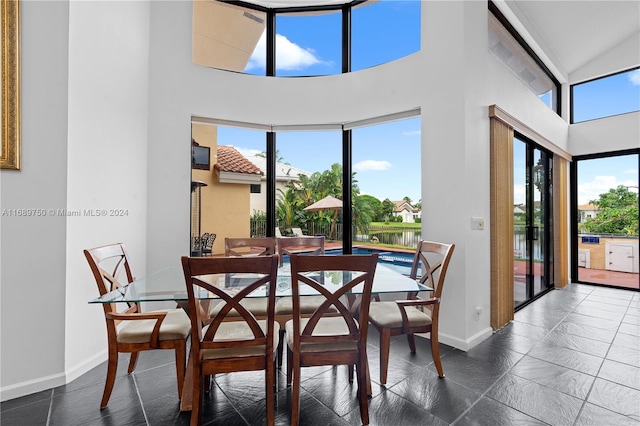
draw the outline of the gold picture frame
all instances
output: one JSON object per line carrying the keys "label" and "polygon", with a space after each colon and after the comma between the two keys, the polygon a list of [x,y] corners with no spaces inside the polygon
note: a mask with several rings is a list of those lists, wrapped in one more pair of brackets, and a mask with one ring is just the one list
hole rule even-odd
{"label": "gold picture frame", "polygon": [[2,66],[2,93],[1,114],[2,124],[0,150],[0,168],[5,169],[20,170],[21,164],[20,125],[20,6],[20,0],[1,0],[1,8],[0,12],[1,18],[2,46],[1,60]]}

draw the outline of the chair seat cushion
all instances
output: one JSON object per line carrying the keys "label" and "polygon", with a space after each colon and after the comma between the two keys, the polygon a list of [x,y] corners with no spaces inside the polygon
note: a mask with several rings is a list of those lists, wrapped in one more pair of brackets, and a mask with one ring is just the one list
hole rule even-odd
{"label": "chair seat cushion", "polygon": [[[149,312],[146,313],[161,312],[168,312],[161,325],[159,333],[159,341],[170,340],[186,339],[190,333],[191,324],[188,316],[183,309],[168,309]],[[156,323],[156,320],[136,320],[134,321],[125,321],[124,325],[118,332],[117,341],[120,343],[146,343],[150,341],[151,334]]]}
{"label": "chair seat cushion", "polygon": [[[267,317],[268,298],[251,298],[247,297],[240,301],[240,304],[243,306],[256,317]],[[214,318],[220,311],[224,305],[224,301],[213,306],[210,311],[210,318]],[[233,308],[227,315],[227,317],[240,317],[240,314]]]}
{"label": "chair seat cushion", "polygon": [[[327,299],[323,296],[319,295],[317,296],[300,296],[300,309],[301,315],[306,315],[313,314],[318,307]],[[292,315],[293,311],[293,297],[283,297],[276,302],[275,311],[275,315]],[[338,309],[333,305],[328,308],[327,313],[338,313]]]}
{"label": "chair seat cushion", "polygon": [[[245,321],[231,321],[221,323],[217,331],[213,341],[235,340],[250,339],[254,338],[253,332]],[[232,357],[236,358],[243,357],[259,356],[265,354],[265,345],[257,345],[248,347],[223,349],[205,349],[203,352],[203,359],[208,360]],[[279,324],[275,322],[273,341],[273,349],[275,354],[279,340]],[[267,333],[267,320],[258,320],[257,322],[265,334]],[[207,333],[208,326],[203,329],[203,335]]]}
{"label": "chair seat cushion", "polygon": [[[320,319],[314,330],[313,335],[316,336],[349,335],[349,330],[344,319],[341,317],[325,317]],[[357,341],[351,342],[327,343],[312,343],[306,342],[301,344],[301,352],[312,352],[357,350]],[[285,325],[287,345],[291,348],[293,347],[293,338],[294,334],[293,325],[293,320],[289,320]],[[300,329],[303,331],[309,319],[300,319]]]}
{"label": "chair seat cushion", "polygon": [[[369,313],[369,318],[370,322],[381,327],[392,328],[400,328],[403,326],[400,308],[395,302],[392,301],[388,302],[375,302],[370,304]],[[412,327],[417,327],[430,325],[432,322],[431,316],[426,312],[424,312],[412,306],[407,306],[406,309],[407,315],[409,322]]]}

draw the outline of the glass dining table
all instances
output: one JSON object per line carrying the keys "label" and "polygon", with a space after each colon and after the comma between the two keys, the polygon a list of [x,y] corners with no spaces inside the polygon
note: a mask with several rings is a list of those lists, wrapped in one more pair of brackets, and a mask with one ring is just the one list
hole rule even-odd
{"label": "glass dining table", "polygon": [[[188,301],[183,270],[177,266],[168,266],[158,271],[95,299],[88,301],[92,303],[147,302],[175,301],[182,305]],[[372,292],[376,294],[391,293],[405,293],[431,291],[432,289],[382,264],[378,264],[375,272]],[[201,277],[220,288],[225,288],[227,292],[233,292],[242,287],[243,283],[255,281],[256,277],[245,274],[219,274]],[[340,287],[344,279],[349,282],[353,277],[350,272],[336,271],[319,271],[308,273],[320,282],[324,282],[327,289]],[[276,297],[291,296],[291,272],[289,263],[284,263],[278,270]],[[252,293],[247,297],[266,297],[266,291],[264,287]],[[315,294],[309,286],[303,285],[300,289],[300,295],[308,295]],[[198,299],[217,299],[215,295],[211,294],[197,293]],[[362,287],[358,286],[351,294],[358,295]]]}
{"label": "glass dining table", "polygon": [[[155,272],[88,302],[94,304],[130,302],[153,302],[174,301],[188,312],[188,300],[185,280],[182,268],[177,266],[169,266]],[[431,291],[433,289],[378,262],[374,276],[372,294],[377,295],[395,293],[413,293]],[[249,282],[255,282],[257,274],[217,274],[199,277],[220,288],[224,288],[229,295],[237,292]],[[347,282],[354,278],[353,272],[341,271],[316,271],[308,273],[317,281],[323,283],[330,292],[332,288],[339,289],[343,281]],[[278,269],[276,297],[282,297],[291,296],[291,273],[290,264],[286,262]],[[191,369],[189,364],[186,373],[181,404],[181,411],[191,411],[191,406],[191,383]],[[218,299],[214,294],[198,288],[197,298],[201,300]],[[310,286],[301,285],[299,289],[301,295],[310,295],[317,294]],[[249,297],[266,297],[266,285],[247,296]],[[356,298],[363,291],[360,285],[347,295]]]}

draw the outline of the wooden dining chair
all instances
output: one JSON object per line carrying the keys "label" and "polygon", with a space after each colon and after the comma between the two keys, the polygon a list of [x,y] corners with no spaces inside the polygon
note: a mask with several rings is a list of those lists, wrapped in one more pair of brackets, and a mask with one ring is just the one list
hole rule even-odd
{"label": "wooden dining chair", "polygon": [[427,241],[420,241],[416,250],[411,270],[410,277],[433,289],[430,299],[420,299],[416,293],[409,293],[407,300],[375,302],[371,304],[369,312],[369,321],[378,331],[380,335],[380,383],[386,385],[389,359],[390,337],[406,333],[411,353],[416,353],[414,333],[430,333],[431,347],[432,354],[439,377],[444,377],[438,345],[438,326],[440,303],[446,273],[456,245]]}
{"label": "wooden dining chair", "polygon": [[287,237],[277,238],[277,250],[280,256],[280,265],[282,266],[284,257],[293,254],[320,255],[325,255],[325,240],[324,236],[297,236],[295,237]]}
{"label": "wooden dining chair", "polygon": [[257,256],[272,255],[276,253],[276,241],[274,238],[266,237],[255,237],[253,238],[225,238],[225,256]]}
{"label": "wooden dining chair", "polygon": [[[182,258],[182,263],[188,295],[191,324],[191,342],[193,377],[191,425],[199,425],[203,405],[204,384],[210,382],[204,377],[219,373],[265,370],[267,425],[273,425],[275,416],[275,352],[278,336],[278,325],[274,320],[275,297],[278,261],[276,255],[255,257]],[[261,291],[261,287],[265,287],[268,303],[267,316],[266,320],[259,320],[241,304],[254,291]],[[203,309],[199,295],[203,292],[221,298],[223,306],[208,325],[203,325],[209,322],[209,313]],[[231,310],[235,310],[240,317],[227,322],[227,317]],[[235,274],[241,274],[239,278],[233,280],[233,287],[226,287],[229,278]]]}
{"label": "wooden dining chair", "polygon": [[[108,358],[106,382],[100,407],[106,408],[115,382],[118,363],[118,353],[130,353],[128,372],[130,374],[135,370],[139,352],[155,349],[173,349],[175,353],[176,370],[179,400],[181,399],[185,372],[186,350],[186,340],[190,333],[190,321],[183,309],[169,309],[142,313],[139,303],[129,303],[126,310],[118,313],[117,304],[103,303],[107,330],[108,344]],[[100,296],[127,285],[134,280],[124,244],[119,243],[85,250],[84,254],[88,262],[97,284]],[[124,282],[118,281],[124,278]]]}
{"label": "wooden dining chair", "polygon": [[[283,258],[292,254],[317,255],[325,255],[325,239],[322,235],[315,237],[289,237],[277,238],[277,248],[280,259],[280,266],[283,266]],[[280,345],[278,349],[278,365],[282,366],[284,334],[286,322],[292,318],[293,312],[292,297],[282,297],[277,301],[275,311],[276,320],[280,325]],[[302,317],[309,317],[326,299],[322,296],[309,295],[301,297],[300,309]],[[329,314],[337,314],[338,312],[332,305],[329,309]]]}
{"label": "wooden dining chair", "polygon": [[[291,425],[298,425],[300,416],[300,405],[301,367],[331,365],[339,365],[356,366],[358,387],[357,392],[362,424],[367,425],[369,421],[368,408],[368,389],[369,385],[367,355],[367,341],[368,315],[374,276],[378,255],[304,256],[294,254],[290,257],[293,301],[293,318],[286,323],[287,357],[287,384],[292,386],[292,400]],[[326,300],[307,318],[302,318],[300,289],[307,286],[319,294]],[[353,316],[346,299],[356,286],[362,286],[362,297],[357,318]],[[332,306],[339,312],[338,316],[326,316]],[[326,283],[324,271],[332,271]],[[333,281],[336,277],[339,284]]]}
{"label": "wooden dining chair", "polygon": [[[261,238],[225,238],[225,256],[230,257],[234,256],[239,257],[268,256],[276,254],[276,243],[274,239],[266,237]],[[246,298],[240,303],[247,309],[258,319],[266,319],[268,304],[266,298]],[[221,302],[216,304],[211,308],[210,315],[211,318],[215,317],[225,304]],[[237,311],[231,310],[227,316],[227,320],[240,319],[241,317]]]}

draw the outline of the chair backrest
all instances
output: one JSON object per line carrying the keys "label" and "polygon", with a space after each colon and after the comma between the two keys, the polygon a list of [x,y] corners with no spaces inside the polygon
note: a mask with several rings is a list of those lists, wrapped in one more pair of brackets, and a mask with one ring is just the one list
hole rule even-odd
{"label": "chair backrest", "polygon": [[225,256],[263,256],[276,254],[276,242],[274,238],[266,237],[260,237],[256,238],[225,238]]}
{"label": "chair backrest", "polygon": [[295,238],[296,237],[300,237],[304,236],[303,232],[302,232],[301,228],[297,227],[292,227],[291,230]]}
{"label": "chair backrest", "polygon": [[319,255],[325,255],[325,238],[322,236],[312,237],[308,237],[283,237],[277,239],[277,246],[280,257],[280,264],[282,265],[284,256],[294,254]]}
{"label": "chair backrest", "polygon": [[[292,280],[294,347],[306,342],[325,343],[358,342],[359,348],[364,349],[361,345],[366,345],[367,328],[370,302],[374,276],[378,258],[378,254],[358,255],[323,256],[304,256],[292,254],[291,259],[291,276]],[[317,307],[315,311],[309,318],[303,330],[300,329],[301,310],[300,305],[300,286],[307,284],[316,292],[325,297],[325,301]],[[321,318],[328,313],[332,306],[338,310],[339,314],[331,313],[333,317],[340,315],[345,322],[349,330],[349,335],[341,335],[313,334],[315,328]],[[362,286],[360,307],[357,322],[352,313],[350,307],[344,304],[356,286]],[[360,329],[359,324],[363,325]],[[340,283],[339,287],[336,282]]]}
{"label": "chair backrest", "polygon": [[[134,280],[125,246],[121,243],[112,244],[84,250],[84,254],[88,262],[98,287],[100,296],[122,287],[134,281]],[[117,308],[115,303],[102,303],[105,314],[117,312]],[[138,303],[128,303],[128,309],[121,313],[134,313],[140,311]],[[113,326],[118,324],[118,322],[107,321],[108,327]]]}
{"label": "chair backrest", "polygon": [[[410,278],[419,279],[420,283],[424,284],[434,289],[433,297],[440,298],[442,293],[445,278],[449,263],[455,248],[455,244],[450,244],[428,241],[420,241],[417,247],[410,274]],[[417,276],[419,268],[421,275]]]}
{"label": "chair backrest", "polygon": [[207,235],[206,242],[203,243],[203,248],[210,249],[212,248],[214,243],[217,236],[215,233],[211,233]]}
{"label": "chair backrest", "polygon": [[[192,350],[198,351],[204,349],[239,348],[250,346],[265,345],[266,353],[273,353],[273,340],[266,337],[274,335],[274,315],[277,274],[277,254],[252,258],[244,257],[209,257],[203,258],[181,257],[187,290],[192,330]],[[254,291],[263,292],[268,299],[267,310],[267,333],[260,327],[255,316],[239,302]],[[232,309],[238,312],[233,318],[234,321],[244,321],[253,334],[253,338],[235,339],[231,336],[226,336],[214,342],[218,330]],[[198,297],[203,293],[208,295],[212,294],[219,298],[224,305],[211,320],[209,316],[208,305]],[[204,334],[203,327],[205,323],[210,323]]]}

